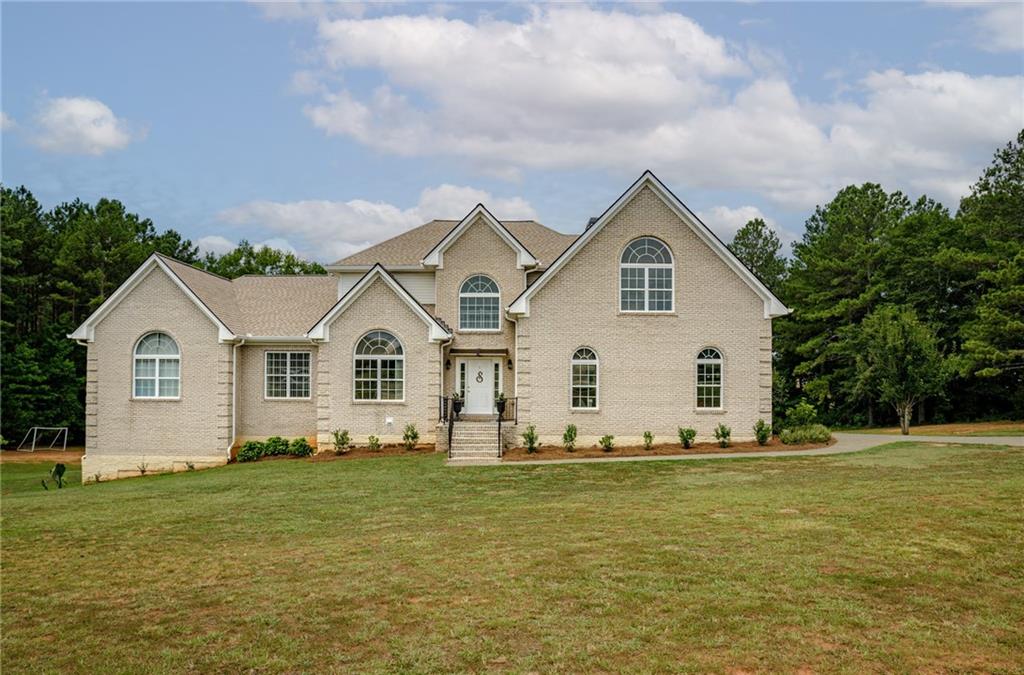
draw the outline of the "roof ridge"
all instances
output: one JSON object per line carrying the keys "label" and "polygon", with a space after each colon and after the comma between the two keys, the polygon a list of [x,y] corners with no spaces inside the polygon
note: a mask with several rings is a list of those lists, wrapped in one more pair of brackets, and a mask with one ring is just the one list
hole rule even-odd
{"label": "roof ridge", "polygon": [[233,280],[201,268],[197,267],[192,264],[162,253],[158,251],[154,251],[154,255],[204,273],[221,280],[230,282]]}

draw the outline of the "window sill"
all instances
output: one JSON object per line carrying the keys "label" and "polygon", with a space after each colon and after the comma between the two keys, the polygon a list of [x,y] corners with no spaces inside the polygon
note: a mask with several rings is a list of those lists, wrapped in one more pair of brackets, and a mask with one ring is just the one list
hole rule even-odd
{"label": "window sill", "polygon": [[678,313],[674,311],[628,311],[618,310],[618,316],[635,316],[639,317],[648,316],[678,316]]}
{"label": "window sill", "polygon": [[722,415],[727,414],[727,410],[723,408],[695,408],[694,411],[695,414],[718,415]]}
{"label": "window sill", "polygon": [[569,410],[570,414],[597,414],[601,412],[599,408],[570,408]]}
{"label": "window sill", "polygon": [[312,397],[268,397],[264,396],[263,399],[264,402],[304,402],[313,401]]}
{"label": "window sill", "polygon": [[156,403],[179,402],[182,397],[140,397],[132,396],[129,400],[133,402],[152,402]]}
{"label": "window sill", "polygon": [[405,406],[406,404],[405,400],[356,400],[354,399],[351,401],[353,405],[365,405],[369,406],[378,405],[394,405]]}
{"label": "window sill", "polygon": [[500,328],[498,329],[456,329],[455,332],[457,334],[499,334],[505,331]]}

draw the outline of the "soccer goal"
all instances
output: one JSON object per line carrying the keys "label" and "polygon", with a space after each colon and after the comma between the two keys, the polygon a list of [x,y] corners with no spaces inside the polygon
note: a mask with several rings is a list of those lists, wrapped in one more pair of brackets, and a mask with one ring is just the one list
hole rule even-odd
{"label": "soccer goal", "polygon": [[[47,449],[53,449],[58,442],[62,440],[62,444],[59,450],[66,450],[68,435],[68,427],[50,427],[34,426],[28,431],[16,450],[23,452],[33,452],[45,442],[47,438],[52,437]],[[30,438],[31,438],[31,446],[25,447]]]}

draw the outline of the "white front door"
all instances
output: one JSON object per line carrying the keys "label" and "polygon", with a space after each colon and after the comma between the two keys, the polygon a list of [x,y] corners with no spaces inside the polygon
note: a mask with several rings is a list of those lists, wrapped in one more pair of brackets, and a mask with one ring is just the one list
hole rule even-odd
{"label": "white front door", "polygon": [[467,359],[460,362],[460,369],[464,369],[464,372],[460,371],[460,380],[464,375],[465,396],[464,413],[469,414],[490,414],[494,412],[495,368],[493,359]]}

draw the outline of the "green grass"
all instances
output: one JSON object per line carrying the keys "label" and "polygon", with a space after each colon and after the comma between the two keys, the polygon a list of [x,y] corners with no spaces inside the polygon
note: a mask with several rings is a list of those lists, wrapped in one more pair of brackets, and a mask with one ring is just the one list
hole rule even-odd
{"label": "green grass", "polygon": [[814,669],[821,671],[1024,670],[1024,451],[998,447],[895,444],[861,454],[810,458],[445,468],[439,455],[318,463],[282,461],[44,491],[37,483],[47,466],[2,464],[2,665],[4,671],[272,671],[697,671]]}

